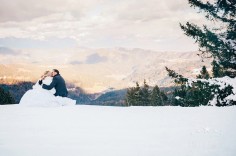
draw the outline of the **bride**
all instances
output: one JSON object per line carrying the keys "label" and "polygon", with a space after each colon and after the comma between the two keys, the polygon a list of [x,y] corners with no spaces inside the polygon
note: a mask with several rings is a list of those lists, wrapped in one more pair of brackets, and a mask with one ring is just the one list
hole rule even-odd
{"label": "bride", "polygon": [[[53,88],[50,90],[43,89],[41,85],[40,86],[39,81],[37,81],[37,83],[32,87],[34,88],[30,90],[25,93],[21,99],[19,104],[23,105],[32,106],[43,106],[47,107],[54,106],[75,105],[76,103],[76,101],[66,97],[54,96],[54,95],[56,92],[55,88]],[[42,83],[46,85],[50,85],[53,79],[52,74],[50,71],[46,71],[41,77],[42,81]]]}

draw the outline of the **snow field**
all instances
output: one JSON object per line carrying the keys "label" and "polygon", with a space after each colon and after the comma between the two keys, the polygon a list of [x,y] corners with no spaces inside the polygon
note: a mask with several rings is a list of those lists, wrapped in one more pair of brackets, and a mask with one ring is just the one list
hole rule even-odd
{"label": "snow field", "polygon": [[236,107],[197,107],[193,108],[173,107],[120,107],[86,106],[80,105],[64,107],[26,107],[18,105],[4,105],[0,107],[0,156],[74,156],[155,156],[159,155],[166,156],[236,156],[236,126],[235,122],[236,112]]}

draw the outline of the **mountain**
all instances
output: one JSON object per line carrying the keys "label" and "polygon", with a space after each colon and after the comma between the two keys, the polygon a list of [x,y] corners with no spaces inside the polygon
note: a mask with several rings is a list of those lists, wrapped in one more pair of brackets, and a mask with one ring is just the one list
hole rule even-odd
{"label": "mountain", "polygon": [[79,48],[75,49],[71,49],[49,53],[47,57],[46,56],[40,61],[35,60],[39,54],[32,49],[28,57],[31,62],[27,62],[22,56],[14,56],[17,57],[22,57],[22,59],[19,58],[15,60],[23,60],[20,62],[11,63],[10,57],[8,64],[0,64],[0,79],[8,81],[14,79],[25,81],[30,81],[35,82],[41,75],[45,71],[55,68],[59,69],[62,75],[67,82],[75,84],[76,86],[84,89],[88,93],[99,93],[111,89],[117,90],[129,87],[134,86],[136,81],[142,83],[145,78],[150,85],[158,85],[161,87],[167,87],[173,85],[165,70],[165,66],[175,70],[179,73],[189,77],[195,77],[203,65],[210,69],[210,61],[206,59],[203,63],[198,55],[197,57],[197,52],[160,52],[142,49],[137,49],[117,48],[107,49],[103,48],[99,49]]}

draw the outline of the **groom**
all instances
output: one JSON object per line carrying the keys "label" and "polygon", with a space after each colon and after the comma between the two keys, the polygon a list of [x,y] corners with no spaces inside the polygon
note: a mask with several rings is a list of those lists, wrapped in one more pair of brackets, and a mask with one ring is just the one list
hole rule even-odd
{"label": "groom", "polygon": [[[52,74],[53,79],[50,85],[45,85],[44,83],[42,87],[43,89],[52,90],[50,89],[55,88],[56,92],[54,95],[56,96],[67,97],[68,93],[64,79],[62,78],[58,70],[57,69],[53,69]],[[42,83],[42,81],[38,83],[41,85]]]}

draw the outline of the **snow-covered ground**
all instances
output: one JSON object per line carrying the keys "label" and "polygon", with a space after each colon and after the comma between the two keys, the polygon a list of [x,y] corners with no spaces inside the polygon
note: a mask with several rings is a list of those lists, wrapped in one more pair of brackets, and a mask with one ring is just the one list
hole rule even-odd
{"label": "snow-covered ground", "polygon": [[50,108],[36,107],[25,107],[18,105],[8,105],[4,106],[0,106],[0,156],[236,156],[236,107],[200,107],[192,108],[170,107],[113,107],[91,106],[74,106]]}

